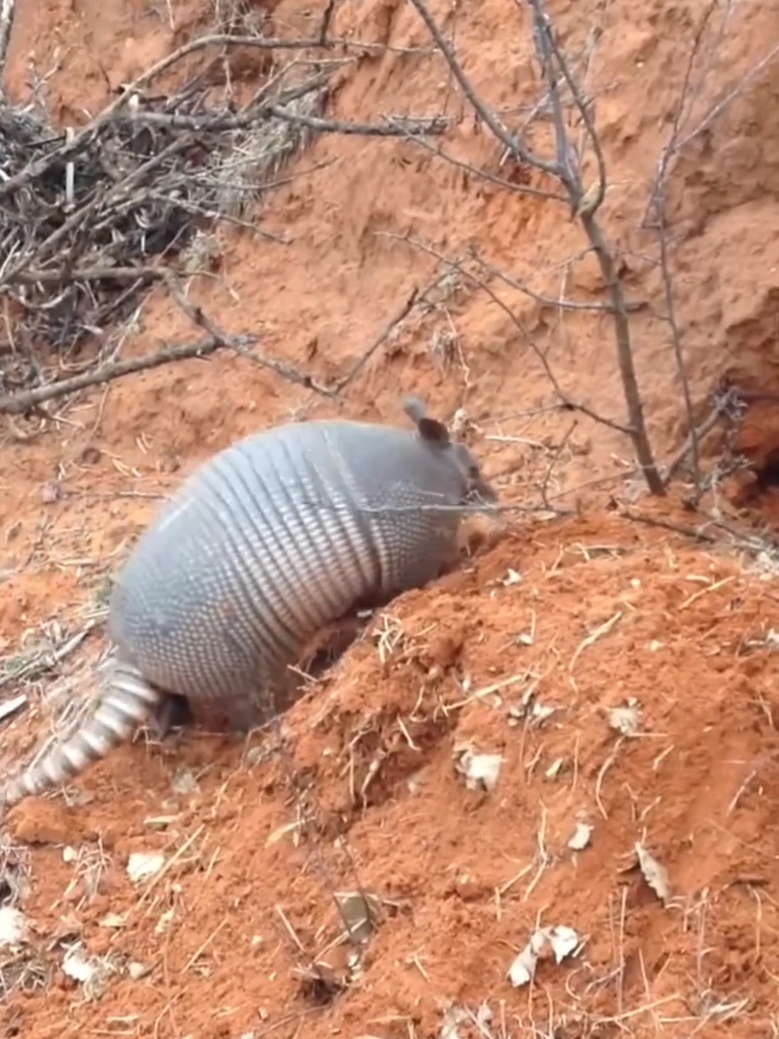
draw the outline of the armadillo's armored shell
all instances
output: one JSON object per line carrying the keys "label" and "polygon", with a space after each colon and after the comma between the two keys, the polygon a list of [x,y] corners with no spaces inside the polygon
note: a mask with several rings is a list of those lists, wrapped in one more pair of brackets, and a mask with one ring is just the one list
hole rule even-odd
{"label": "armadillo's armored shell", "polygon": [[[387,595],[428,582],[451,560],[460,516],[456,508],[463,494],[461,477],[409,432],[400,429],[344,422],[296,423],[271,429],[234,445],[194,473],[143,536],[124,569],[111,604],[110,633],[124,654],[155,686],[187,696],[196,708],[200,700],[237,704],[249,698],[258,702],[313,634],[369,595]],[[260,704],[266,714],[274,704]]]}

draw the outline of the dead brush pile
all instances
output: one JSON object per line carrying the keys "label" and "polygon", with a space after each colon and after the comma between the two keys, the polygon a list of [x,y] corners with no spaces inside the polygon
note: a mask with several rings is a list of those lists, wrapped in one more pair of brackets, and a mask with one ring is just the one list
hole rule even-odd
{"label": "dead brush pile", "polygon": [[195,81],[173,96],[145,95],[137,90],[122,95],[80,131],[54,129],[41,114],[0,101],[0,295],[4,319],[0,324],[0,392],[12,393],[42,384],[41,351],[57,355],[59,369],[68,368],[88,337],[98,336],[131,314],[145,288],[176,260],[186,273],[196,259],[197,240],[221,219],[241,223],[248,202],[256,201],[284,161],[305,142],[311,116],[322,110],[326,82],[321,74],[290,87],[272,79],[240,111],[227,95],[215,103]]}

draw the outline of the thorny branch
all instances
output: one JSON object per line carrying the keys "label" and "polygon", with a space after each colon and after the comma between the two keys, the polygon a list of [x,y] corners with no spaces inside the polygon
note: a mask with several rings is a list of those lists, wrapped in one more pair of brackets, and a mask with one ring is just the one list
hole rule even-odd
{"label": "thorny branch", "polygon": [[[578,216],[593,248],[614,307],[613,318],[617,343],[617,353],[626,404],[631,423],[631,437],[649,489],[653,494],[664,495],[665,488],[654,461],[643,416],[643,407],[633,360],[629,320],[622,285],[612,253],[606,241],[597,218],[597,212],[605,197],[607,179],[603,153],[586,103],[571,76],[545,9],[544,0],[528,0],[533,10],[534,20],[534,36],[539,60],[546,71],[552,102],[552,116],[557,152],[556,173],[568,192],[572,207]],[[598,174],[595,186],[585,193],[578,164],[569,145],[556,77],[559,72],[565,80],[596,159]]]}
{"label": "thorny branch", "polygon": [[[710,0],[702,16],[700,24],[694,38],[671,131],[657,163],[653,187],[642,225],[648,227],[658,202],[656,191],[663,187],[674,163],[686,146],[705,131],[743,92],[746,86],[773,61],[779,56],[779,44],[775,45],[757,62],[748,71],[720,101],[709,106],[704,114],[692,127],[688,126],[694,103],[701,95],[711,69],[708,65],[702,72],[697,82],[693,83],[693,71],[697,60],[702,53],[704,37],[714,14],[722,5],[716,0]],[[721,24],[713,47],[709,48],[710,53],[715,53],[724,34],[728,23],[737,6],[732,0],[726,0]]]}
{"label": "thorny branch", "polygon": [[[693,42],[675,115],[669,143],[664,149],[658,164],[657,176],[650,200],[650,208],[656,217],[654,222],[658,237],[659,258],[666,312],[665,316],[669,325],[673,350],[681,385],[690,432],[688,449],[692,459],[692,470],[696,493],[699,497],[702,491],[698,433],[695,426],[692,400],[685,362],[680,329],[677,321],[669,254],[668,227],[666,215],[666,178],[669,163],[676,150],[676,144],[691,85],[692,71],[708,23],[717,4],[717,0],[712,0],[706,10]],[[674,467],[669,467],[665,481],[667,486],[674,472]]]}
{"label": "thorny branch", "polygon": [[[42,158],[31,162],[16,174],[0,184],[0,201],[30,181],[42,176],[60,160],[70,159],[96,140],[103,128],[113,121],[125,106],[131,107],[141,99],[143,88],[186,57],[197,51],[216,46],[227,48],[247,47],[268,50],[291,50],[300,51],[311,48],[321,48],[324,44],[318,39],[290,39],[216,33],[203,36],[189,42],[156,63],[124,88],[122,92],[93,119],[70,139],[66,139],[59,147]],[[328,47],[340,45],[348,48],[350,41],[331,40],[327,42]]]}
{"label": "thorny branch", "polygon": [[[583,302],[555,298],[538,294],[515,278],[486,261],[477,254],[476,249],[472,248],[470,253],[483,269],[494,277],[524,294],[542,306],[565,310],[592,312],[603,312],[614,313],[614,305],[609,303]],[[649,305],[644,301],[626,301],[625,308],[627,312],[638,312],[646,309]]]}
{"label": "thorny branch", "polygon": [[73,376],[43,384],[31,390],[0,396],[0,414],[21,414],[39,409],[45,402],[74,393],[91,386],[102,385],[126,375],[186,359],[206,357],[223,346],[243,353],[254,340],[254,336],[232,336],[225,334],[200,308],[189,301],[172,272],[164,270],[149,270],[144,272],[149,278],[162,280],[166,285],[173,299],[192,322],[209,333],[209,338],[203,342],[176,347],[166,347],[153,354],[137,358],[107,362]]}
{"label": "thorny branch", "polygon": [[661,516],[643,514],[622,504],[617,507],[617,514],[628,521],[666,530],[692,540],[709,544],[728,544],[731,549],[737,549],[746,553],[755,558],[770,556],[776,564],[776,544],[771,532],[767,531],[756,534],[749,530],[741,530],[723,521],[716,512],[707,511],[703,523],[694,527],[679,523]]}
{"label": "thorny branch", "polygon": [[[631,439],[649,489],[655,495],[665,495],[665,488],[654,460],[643,416],[643,408],[633,361],[627,303],[614,258],[596,217],[605,196],[607,181],[604,156],[585,99],[559,46],[543,0],[526,0],[532,12],[533,38],[538,62],[546,80],[554,135],[555,157],[549,160],[531,150],[504,126],[495,113],[479,96],[463,70],[453,50],[430,12],[425,0],[411,0],[468,101],[484,123],[519,164],[528,166],[560,183],[565,189],[573,214],[578,217],[597,259],[610,298],[620,372],[630,423],[626,430]],[[569,139],[563,108],[563,86],[567,89],[596,162],[597,178],[593,186],[585,192],[581,177],[580,163]]]}

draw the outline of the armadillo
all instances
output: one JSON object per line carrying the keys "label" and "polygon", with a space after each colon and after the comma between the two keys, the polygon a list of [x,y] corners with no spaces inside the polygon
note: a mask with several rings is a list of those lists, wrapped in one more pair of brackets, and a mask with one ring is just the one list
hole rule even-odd
{"label": "armadillo", "polygon": [[423,402],[407,396],[403,407],[416,429],[335,419],[293,422],[263,430],[229,446],[193,471],[140,537],[119,574],[109,605],[108,634],[116,649],[112,673],[93,713],[68,740],[57,744],[5,788],[0,798],[6,806],[75,777],[143,725],[156,721],[163,732],[178,700],[195,719],[220,719],[237,733],[273,719],[290,700],[290,669],[314,634],[358,606],[384,604],[400,592],[425,585],[451,567],[457,554],[457,536],[465,505],[496,501],[494,489],[482,478],[479,463],[465,445],[451,440],[445,425],[427,416]]}

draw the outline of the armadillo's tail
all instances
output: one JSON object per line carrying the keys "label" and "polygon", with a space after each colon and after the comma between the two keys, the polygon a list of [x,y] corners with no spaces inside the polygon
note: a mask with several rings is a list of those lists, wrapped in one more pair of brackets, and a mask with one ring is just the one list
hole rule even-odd
{"label": "armadillo's tail", "polygon": [[116,662],[108,686],[94,714],[65,742],[53,746],[39,762],[33,764],[19,777],[9,782],[0,794],[0,804],[10,806],[29,796],[42,793],[80,774],[92,763],[105,757],[117,745],[132,736],[137,727],[147,721],[159,705],[161,694],[143,678],[138,670],[124,662]]}

